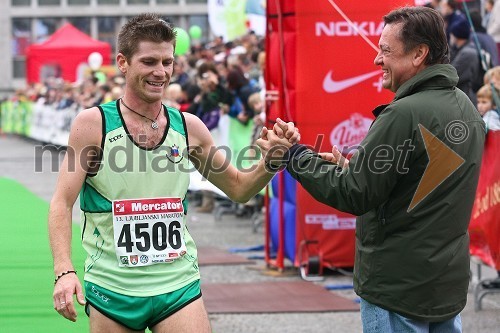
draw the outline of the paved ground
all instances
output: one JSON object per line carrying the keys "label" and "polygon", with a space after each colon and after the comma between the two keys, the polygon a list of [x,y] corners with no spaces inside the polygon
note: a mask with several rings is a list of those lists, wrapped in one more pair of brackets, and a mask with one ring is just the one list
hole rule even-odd
{"label": "paved ground", "polygon": [[[219,333],[260,333],[361,332],[359,313],[333,313],[258,314],[210,315],[214,332]],[[52,169],[56,170],[58,164],[50,157],[58,155],[47,151],[41,156],[37,151],[37,143],[14,136],[0,136],[0,177],[7,177],[15,179],[26,186],[39,196],[49,201],[52,195],[57,175]],[[263,244],[263,234],[261,229],[256,233],[252,232],[252,222],[248,219],[237,218],[232,215],[225,215],[221,221],[215,221],[211,214],[200,214],[192,213],[188,222],[191,233],[199,246],[216,246],[220,248],[244,247]],[[202,283],[221,283],[263,281],[275,281],[279,279],[300,280],[298,273],[293,271],[281,276],[272,276],[266,268],[262,260],[255,265],[201,266]],[[500,294],[486,296],[483,302],[483,310],[475,313],[472,295],[470,291],[468,304],[462,314],[464,332],[483,333],[500,332]],[[350,277],[331,274],[320,284],[347,284],[352,282]],[[337,292],[354,301],[358,297],[350,290]],[[494,276],[492,269],[482,268],[483,276]],[[78,219],[78,212],[75,208],[74,218]]]}

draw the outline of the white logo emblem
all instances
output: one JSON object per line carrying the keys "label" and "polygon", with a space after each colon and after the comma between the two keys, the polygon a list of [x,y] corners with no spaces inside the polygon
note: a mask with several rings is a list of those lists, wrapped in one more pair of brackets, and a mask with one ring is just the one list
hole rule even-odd
{"label": "white logo emblem", "polygon": [[116,203],[115,206],[115,212],[121,213],[125,211],[125,205],[122,203]]}
{"label": "white logo emblem", "polygon": [[305,217],[306,224],[322,224],[323,230],[344,230],[355,229],[356,225],[356,219],[351,217],[340,217],[335,214],[307,214]]}
{"label": "white logo emblem", "polygon": [[347,147],[351,147],[356,146],[363,140],[367,133],[371,125],[372,120],[358,113],[355,113],[350,116],[350,118],[341,122],[331,131],[330,136],[330,142],[332,145],[336,145],[341,149]]}
{"label": "white logo emblem", "polygon": [[357,76],[350,78],[338,81],[333,80],[331,77],[332,71],[330,70],[324,79],[323,84],[323,89],[328,93],[334,93],[339,92],[348,88],[364,81],[374,76],[382,73],[382,71],[380,70],[375,71]]}

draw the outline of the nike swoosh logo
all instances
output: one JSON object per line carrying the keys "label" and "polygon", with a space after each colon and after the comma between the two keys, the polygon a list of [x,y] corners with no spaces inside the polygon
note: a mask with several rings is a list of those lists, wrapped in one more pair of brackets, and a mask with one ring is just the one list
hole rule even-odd
{"label": "nike swoosh logo", "polygon": [[323,89],[328,93],[334,93],[339,92],[357,84],[366,80],[374,76],[382,73],[382,71],[380,70],[375,71],[357,76],[350,78],[338,81],[332,80],[331,75],[333,71],[330,70],[324,79],[323,84]]}

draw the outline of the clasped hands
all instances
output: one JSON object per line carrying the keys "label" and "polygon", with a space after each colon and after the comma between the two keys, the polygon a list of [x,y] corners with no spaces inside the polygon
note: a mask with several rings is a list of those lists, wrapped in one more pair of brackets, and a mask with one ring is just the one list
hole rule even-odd
{"label": "clasped hands", "polygon": [[[299,131],[292,122],[286,122],[279,118],[278,117],[271,131],[265,127],[262,129],[260,137],[256,142],[260,149],[265,162],[276,168],[287,163],[287,159],[286,154],[291,147],[300,141],[300,135]],[[334,145],[331,153],[319,153],[321,158],[332,163],[337,164],[344,168],[348,166],[349,160],[343,157],[337,146]]]}

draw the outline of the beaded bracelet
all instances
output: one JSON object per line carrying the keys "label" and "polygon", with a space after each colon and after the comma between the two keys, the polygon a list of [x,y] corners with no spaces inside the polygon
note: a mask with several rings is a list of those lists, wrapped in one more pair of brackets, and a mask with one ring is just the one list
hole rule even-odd
{"label": "beaded bracelet", "polygon": [[60,278],[68,274],[72,273],[77,274],[77,271],[73,270],[70,270],[63,272],[56,277],[54,281],[54,286],[57,283]]}

